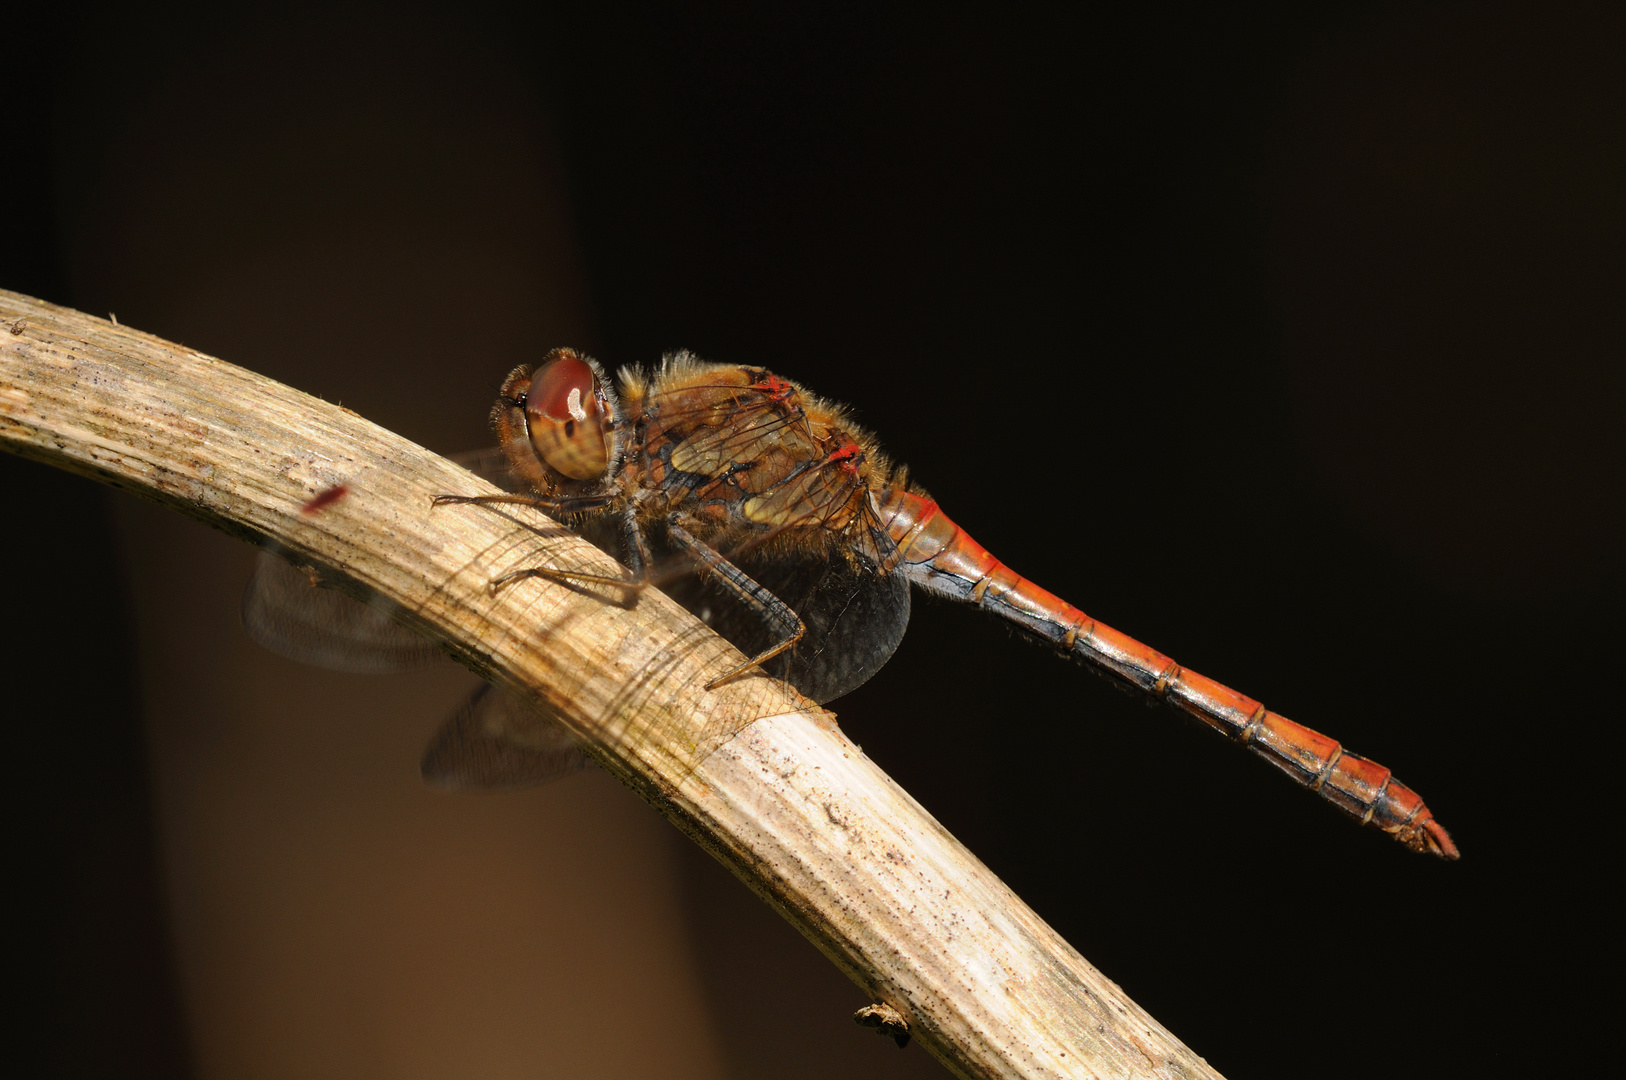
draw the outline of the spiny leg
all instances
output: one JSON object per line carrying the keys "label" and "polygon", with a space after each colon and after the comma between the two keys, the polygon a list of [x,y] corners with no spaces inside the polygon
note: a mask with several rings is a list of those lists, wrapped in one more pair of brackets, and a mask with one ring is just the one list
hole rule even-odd
{"label": "spiny leg", "polygon": [[[569,587],[578,584],[606,586],[624,590],[620,606],[631,607],[647,585],[642,579],[642,568],[635,568],[629,577],[615,577],[584,572],[544,567],[536,567],[514,571],[492,580],[488,585],[493,594],[513,583],[531,577],[541,577]],[[470,496],[442,495],[433,497],[432,508],[444,505],[521,505],[533,507],[554,516],[602,510],[615,497],[609,494],[556,498],[511,494]]]}
{"label": "spiny leg", "polygon": [[619,589],[624,593],[617,605],[629,609],[635,605],[637,598],[648,586],[647,582],[633,578],[615,577],[584,572],[543,567],[533,567],[510,572],[492,580],[488,586],[493,594],[518,581],[534,577],[539,577],[572,588],[577,585],[593,585]]}
{"label": "spiny leg", "polygon": [[542,510],[551,515],[577,513],[602,509],[616,498],[611,494],[554,498],[516,494],[482,495],[469,496],[450,494],[444,494],[432,497],[431,507],[465,504],[488,506],[493,505],[523,505]]}
{"label": "spiny leg", "polygon": [[767,623],[785,632],[783,639],[732,670],[708,683],[705,689],[712,690],[754,667],[762,665],[795,646],[805,634],[805,624],[793,609],[715,550],[698,539],[680,524],[680,519],[675,516],[668,521],[668,535],[676,545],[696,558],[715,579],[744,604],[759,615]]}
{"label": "spiny leg", "polygon": [[622,511],[623,546],[627,565],[637,579],[644,580],[650,564],[650,556],[642,528],[638,520],[637,507],[629,502]]}

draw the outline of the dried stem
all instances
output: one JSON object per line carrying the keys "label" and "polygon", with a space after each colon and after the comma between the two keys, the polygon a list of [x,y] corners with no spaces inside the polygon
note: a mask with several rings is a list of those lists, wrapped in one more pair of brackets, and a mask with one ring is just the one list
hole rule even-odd
{"label": "dried stem", "polygon": [[596,758],[769,902],[957,1075],[981,1077],[1101,1076],[1214,1077],[1216,1073],[1091,966],[844,736],[829,716],[765,677],[745,677],[709,693],[705,684],[740,661],[737,652],[665,597],[651,592],[629,610],[537,577],[493,596],[486,583],[519,565],[545,565],[615,575],[613,561],[541,515],[519,508],[510,517],[429,509],[432,495],[493,490],[455,465],[345,410],[214,358],[98,318],[0,291],[0,446],[134,492],[248,540],[272,539],[297,559],[343,575],[351,591],[385,597],[477,673],[525,695],[591,746]]}

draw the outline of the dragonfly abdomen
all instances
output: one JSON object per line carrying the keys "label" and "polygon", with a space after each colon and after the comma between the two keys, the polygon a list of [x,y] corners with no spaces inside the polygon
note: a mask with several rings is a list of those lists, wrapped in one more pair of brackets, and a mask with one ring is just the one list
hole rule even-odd
{"label": "dragonfly abdomen", "polygon": [[1257,754],[1358,821],[1379,828],[1413,850],[1452,859],[1458,858],[1457,848],[1417,794],[1394,778],[1389,768],[1343,749],[1340,742],[1264,708],[1261,704],[1213,680],[1177,666],[1160,679],[1159,696]]}
{"label": "dragonfly abdomen", "polygon": [[1414,850],[1454,859],[1458,850],[1416,793],[1396,780],[1388,768],[1344,750],[1337,741],[1265,709],[1259,702],[1183,667],[1165,655],[1101,623],[1006,567],[946,516],[932,499],[889,488],[878,497],[884,523],[899,551],[900,565],[911,580],[929,590],[984,607],[1139,689],[1164,700],[1253,751],[1360,822],[1381,829]]}

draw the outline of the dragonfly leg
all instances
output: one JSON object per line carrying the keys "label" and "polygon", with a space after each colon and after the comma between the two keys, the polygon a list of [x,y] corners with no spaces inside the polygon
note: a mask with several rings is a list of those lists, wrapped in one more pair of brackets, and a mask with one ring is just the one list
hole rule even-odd
{"label": "dragonfly leg", "polygon": [[[491,581],[489,586],[493,594],[518,581],[533,577],[541,577],[567,586],[580,585],[596,585],[622,589],[621,606],[630,608],[647,585],[641,566],[634,568],[630,577],[604,575],[546,567],[527,568],[505,574]],[[486,506],[521,505],[533,507],[555,516],[601,510],[615,498],[612,494],[551,498],[513,494],[465,496],[448,494],[433,497],[432,507],[447,505],[471,505]]]}
{"label": "dragonfly leg", "polygon": [[523,505],[542,510],[551,515],[577,513],[602,509],[616,497],[612,494],[551,498],[514,494],[468,496],[449,494],[433,496],[431,507],[468,504],[485,506],[500,505]]}
{"label": "dragonfly leg", "polygon": [[732,670],[708,683],[706,689],[711,690],[733,679],[754,667],[764,664],[795,646],[805,634],[805,624],[793,609],[710,546],[699,540],[681,525],[682,517],[675,516],[668,521],[668,534],[673,543],[698,560],[699,564],[740,601],[761,616],[767,623],[783,632],[781,640]]}
{"label": "dragonfly leg", "polygon": [[637,597],[648,587],[648,582],[635,578],[619,577],[544,567],[533,567],[510,572],[492,580],[488,586],[493,594],[518,581],[534,577],[540,577],[566,586],[585,585],[603,586],[622,590],[621,606],[629,609],[635,605]]}
{"label": "dragonfly leg", "polygon": [[630,608],[649,583],[645,578],[650,560],[634,508],[630,506],[623,513],[624,540],[629,576],[616,578],[582,572],[544,568],[532,568],[513,572],[494,580],[491,584],[493,593],[520,579],[537,576],[568,585],[574,583],[620,587],[623,591],[621,606]]}
{"label": "dragonfly leg", "polygon": [[645,577],[650,563],[650,558],[642,527],[638,520],[637,507],[629,502],[622,512],[623,541],[626,563],[635,576],[641,580]]}

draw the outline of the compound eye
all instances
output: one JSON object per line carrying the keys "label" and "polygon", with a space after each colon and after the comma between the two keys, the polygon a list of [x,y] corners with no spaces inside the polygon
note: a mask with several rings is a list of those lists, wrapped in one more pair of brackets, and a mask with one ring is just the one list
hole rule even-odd
{"label": "compound eye", "polygon": [[610,460],[610,423],[606,413],[604,393],[593,368],[571,350],[555,350],[537,370],[526,393],[525,408],[530,442],[545,463],[568,478],[587,481],[604,475]]}

